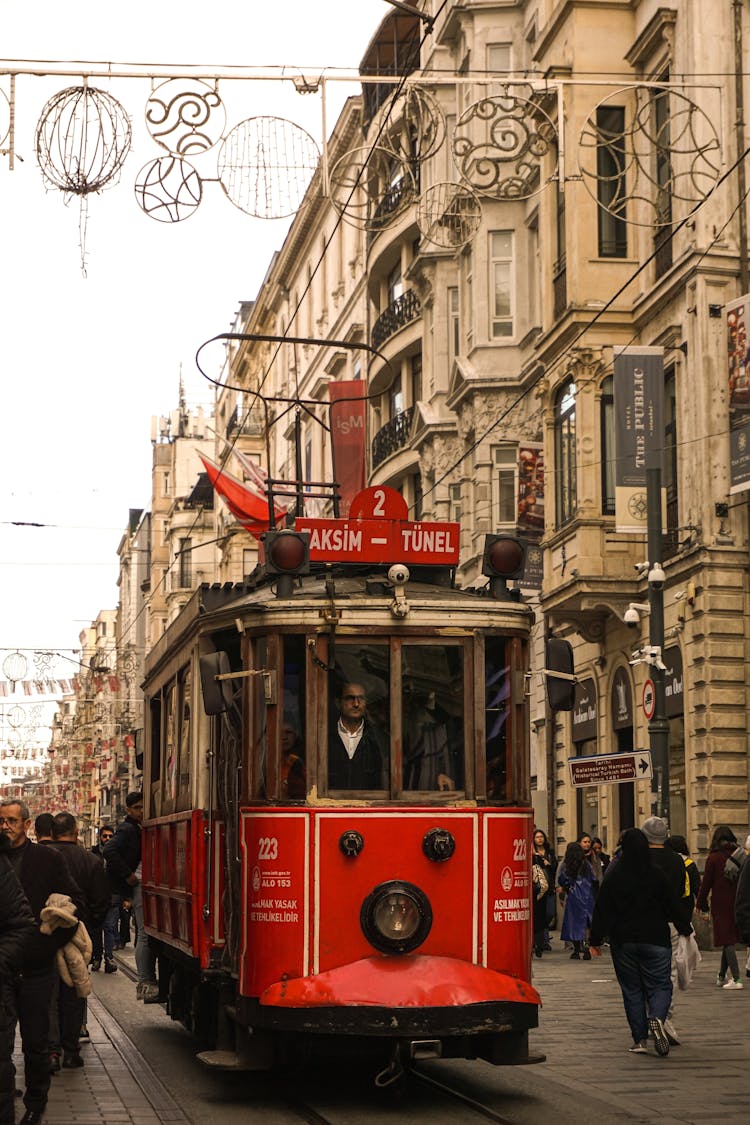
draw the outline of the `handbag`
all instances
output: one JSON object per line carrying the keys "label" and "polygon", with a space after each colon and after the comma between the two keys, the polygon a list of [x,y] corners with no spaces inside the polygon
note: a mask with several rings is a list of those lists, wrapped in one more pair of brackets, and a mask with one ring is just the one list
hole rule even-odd
{"label": "handbag", "polygon": [[689,988],[694,973],[700,963],[702,958],[694,933],[687,936],[679,934],[675,958],[677,972],[678,988],[683,991]]}

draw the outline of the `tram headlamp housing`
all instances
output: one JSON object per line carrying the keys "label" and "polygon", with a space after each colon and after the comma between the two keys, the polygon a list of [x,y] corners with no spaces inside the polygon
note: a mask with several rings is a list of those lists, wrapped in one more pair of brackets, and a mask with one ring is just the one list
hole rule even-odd
{"label": "tram headlamp housing", "polygon": [[394,880],[378,885],[362,904],[360,922],[366,938],[375,949],[387,953],[407,953],[419,947],[429,934],[432,923],[432,910],[426,895],[415,885],[399,880]]}

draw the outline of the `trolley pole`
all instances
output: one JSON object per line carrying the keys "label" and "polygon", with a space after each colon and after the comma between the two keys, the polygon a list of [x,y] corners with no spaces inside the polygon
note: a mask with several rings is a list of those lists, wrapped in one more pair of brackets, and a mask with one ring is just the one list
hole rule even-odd
{"label": "trolley pole", "polygon": [[[665,640],[664,631],[664,608],[663,585],[649,582],[648,599],[650,608],[649,621],[649,637],[650,645],[658,648],[660,656],[651,667],[650,674],[654,684],[654,711],[648,727],[651,752],[657,786],[656,813],[669,824],[670,816],[669,753],[669,725],[666,713],[665,672],[663,657]],[[662,567],[662,468],[646,468],[647,508],[647,544],[649,568]]]}

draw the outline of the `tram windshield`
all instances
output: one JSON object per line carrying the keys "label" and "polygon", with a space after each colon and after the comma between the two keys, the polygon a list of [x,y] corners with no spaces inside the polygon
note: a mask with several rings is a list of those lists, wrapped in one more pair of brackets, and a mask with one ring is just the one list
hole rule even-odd
{"label": "tram windshield", "polygon": [[464,764],[463,712],[464,708],[463,647],[455,645],[431,644],[427,645],[403,645],[402,650],[402,703],[403,789],[409,791],[450,791],[463,788]]}

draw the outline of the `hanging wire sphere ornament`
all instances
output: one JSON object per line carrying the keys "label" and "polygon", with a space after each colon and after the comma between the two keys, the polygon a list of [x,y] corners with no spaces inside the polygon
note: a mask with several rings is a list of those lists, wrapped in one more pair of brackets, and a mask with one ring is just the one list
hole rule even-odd
{"label": "hanging wire sphere ornament", "polygon": [[[603,210],[631,225],[668,227],[685,217],[686,212],[702,203],[712,192],[720,175],[721,145],[717,132],[706,112],[681,91],[659,85],[644,84],[618,91],[602,100],[592,112],[580,135],[580,150],[595,149],[596,158],[592,166],[579,165],[583,182],[591,196]],[[628,125],[628,109],[622,114],[622,103],[633,108]],[[676,202],[686,205],[676,209]]]}
{"label": "hanging wire sphere ornament", "polygon": [[203,191],[201,180],[196,170],[189,162],[173,155],[165,155],[144,166],[137,175],[134,187],[136,199],[142,210],[150,217],[161,222],[175,223],[190,217],[201,203]]}
{"label": "hanging wire sphere ornament", "polygon": [[[407,160],[423,160],[436,154],[445,142],[446,134],[446,118],[436,99],[425,88],[415,85],[408,87],[382,106],[375,124],[377,129],[383,124],[383,130],[379,137],[379,144],[383,147],[389,149],[399,158]],[[388,127],[392,121],[394,126]]]}
{"label": "hanging wire sphere ornament", "polygon": [[21,652],[15,651],[6,656],[3,661],[2,668],[3,673],[8,680],[14,683],[24,679],[28,672],[28,660]]}
{"label": "hanging wire sphere ornament", "polygon": [[364,145],[351,150],[343,155],[332,167],[329,176],[331,204],[344,220],[357,227],[374,232],[386,228],[413,202],[417,194],[417,182],[412,166],[388,148]]}
{"label": "hanging wire sphere ornament", "polygon": [[23,708],[17,704],[10,707],[6,713],[7,720],[10,726],[15,729],[25,725],[26,721],[26,715]]}
{"label": "hanging wire sphere ornament", "polygon": [[82,196],[100,191],[116,179],[130,150],[132,134],[130,120],[119,102],[104,91],[86,85],[64,89],[47,102],[37,125],[35,140],[37,157],[43,176],[51,185],[65,192]]}
{"label": "hanging wire sphere ornament", "polygon": [[301,127],[286,119],[268,116],[248,118],[233,128],[224,140],[218,154],[218,176],[222,187],[230,201],[239,209],[254,217],[270,219],[286,218],[296,213],[319,163],[320,153],[315,140]]}
{"label": "hanging wire sphere ornament", "polygon": [[554,123],[537,102],[525,95],[534,93],[529,85],[506,86],[502,94],[481,99],[468,107],[457,121],[452,140],[452,155],[462,180],[481,195],[500,200],[519,200],[527,198],[541,190],[540,164],[543,157],[555,149],[557,133]]}
{"label": "hanging wire sphere ornament", "polygon": [[11,116],[10,103],[7,96],[4,91],[0,90],[0,145],[4,145],[8,139],[10,132]]}
{"label": "hanging wire sphere ornament", "polygon": [[226,112],[223,101],[215,87],[196,79],[180,78],[167,80],[154,89],[147,101],[145,115],[147,127],[151,136],[159,145],[175,155],[183,157],[203,153],[214,147],[222,138],[226,124]]}
{"label": "hanging wire sphere ornament", "polygon": [[476,193],[469,187],[451,182],[442,182],[431,186],[420,197],[417,209],[417,223],[422,236],[429,242],[439,247],[450,249],[458,249],[468,244],[479,228],[481,221],[481,202]]}

